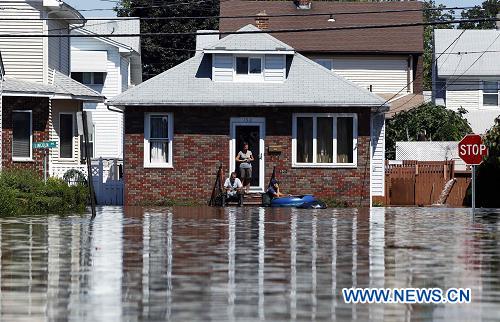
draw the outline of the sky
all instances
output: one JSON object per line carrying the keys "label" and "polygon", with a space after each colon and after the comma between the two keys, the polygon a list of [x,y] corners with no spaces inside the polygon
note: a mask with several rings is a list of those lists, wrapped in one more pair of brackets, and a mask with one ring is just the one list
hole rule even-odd
{"label": "sky", "polygon": [[[116,3],[112,0],[66,0],[66,2],[75,8],[79,10],[86,9],[94,9],[98,8],[103,9],[112,9]],[[460,7],[477,5],[481,4],[485,0],[436,0],[436,3],[441,4],[450,7]],[[108,17],[116,15],[114,11],[110,10],[104,11],[82,11],[82,14],[86,17]]]}

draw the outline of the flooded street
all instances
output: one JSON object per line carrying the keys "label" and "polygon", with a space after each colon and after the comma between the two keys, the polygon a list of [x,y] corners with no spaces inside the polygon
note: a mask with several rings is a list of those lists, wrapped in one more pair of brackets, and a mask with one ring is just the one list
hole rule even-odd
{"label": "flooded street", "polygon": [[[308,210],[249,208],[176,208],[149,210],[106,207],[99,209],[96,220],[92,223],[88,216],[0,218],[0,282],[0,321],[229,321],[465,321],[498,321],[500,309],[500,214],[481,215],[472,220],[469,209],[398,208]],[[342,287],[394,287],[472,288],[471,304],[410,305],[396,304],[345,304],[341,295]]]}

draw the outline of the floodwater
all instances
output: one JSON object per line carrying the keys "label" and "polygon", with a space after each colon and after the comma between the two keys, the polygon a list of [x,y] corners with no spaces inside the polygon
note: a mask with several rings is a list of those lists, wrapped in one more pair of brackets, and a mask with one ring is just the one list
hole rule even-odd
{"label": "floodwater", "polygon": [[[399,208],[305,210],[249,208],[174,208],[147,210],[106,207],[99,210],[96,220],[91,222],[88,216],[65,216],[6,218],[0,219],[0,321],[306,321],[500,321],[500,214],[483,214],[472,218],[468,209]],[[354,287],[411,287],[472,288],[471,304],[345,304],[341,296],[341,288]]]}

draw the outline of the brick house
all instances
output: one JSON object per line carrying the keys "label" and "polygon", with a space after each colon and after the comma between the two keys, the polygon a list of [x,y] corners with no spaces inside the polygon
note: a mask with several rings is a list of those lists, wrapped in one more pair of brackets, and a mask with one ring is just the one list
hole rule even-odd
{"label": "brick house", "polygon": [[[177,198],[206,201],[213,187],[217,167],[222,164],[226,174],[236,169],[235,157],[244,141],[248,142],[256,160],[253,165],[252,192],[263,192],[275,166],[285,191],[292,194],[313,193],[320,197],[342,200],[357,206],[370,206],[371,146],[371,123],[373,115],[387,109],[383,99],[299,54],[294,48],[265,33],[232,34],[205,47],[202,52],[190,59],[112,99],[108,104],[122,107],[125,115],[124,160],[125,204],[131,205]],[[249,25],[239,31],[260,32],[259,28]]]}
{"label": "brick house", "polygon": [[[288,33],[284,32],[272,34],[278,39],[290,45],[298,52],[330,70],[360,86],[367,89],[388,101],[389,109],[384,113],[380,113],[372,118],[372,129],[379,132],[372,132],[372,197],[383,197],[385,192],[384,166],[385,162],[385,118],[391,118],[395,113],[414,108],[424,102],[423,89],[423,71],[424,31],[422,26],[397,28],[333,30]],[[263,30],[279,30],[309,28],[342,28],[356,26],[370,26],[405,23],[423,23],[423,3],[419,1],[396,1],[374,2],[291,0],[285,1],[259,1],[229,0],[220,2],[220,13],[222,17],[247,16],[239,19],[221,18],[219,23],[220,31],[225,32],[235,31],[247,24],[254,24]]]}

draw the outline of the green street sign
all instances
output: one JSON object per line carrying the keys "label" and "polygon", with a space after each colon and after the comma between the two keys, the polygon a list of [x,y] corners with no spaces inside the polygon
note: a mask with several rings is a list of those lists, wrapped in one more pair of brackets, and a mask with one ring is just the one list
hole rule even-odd
{"label": "green street sign", "polygon": [[32,143],[32,147],[35,149],[47,149],[56,148],[57,146],[57,142],[55,141],[48,141],[44,142],[34,142]]}

